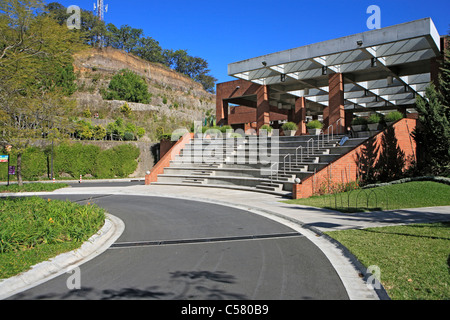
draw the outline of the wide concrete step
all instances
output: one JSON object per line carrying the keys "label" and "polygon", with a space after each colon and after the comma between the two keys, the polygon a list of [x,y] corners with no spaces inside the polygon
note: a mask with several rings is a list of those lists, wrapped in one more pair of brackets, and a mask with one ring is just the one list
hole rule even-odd
{"label": "wide concrete step", "polygon": [[225,176],[218,176],[208,177],[206,180],[204,177],[187,175],[168,174],[164,174],[158,175],[158,182],[176,183],[181,184],[185,182],[199,181],[204,184],[223,185],[236,185],[255,188],[256,186],[261,184],[264,180],[265,182],[278,183],[283,185],[282,190],[287,191],[292,191],[292,186],[294,182],[292,179],[284,178],[277,179],[275,176],[273,178],[249,177]]}

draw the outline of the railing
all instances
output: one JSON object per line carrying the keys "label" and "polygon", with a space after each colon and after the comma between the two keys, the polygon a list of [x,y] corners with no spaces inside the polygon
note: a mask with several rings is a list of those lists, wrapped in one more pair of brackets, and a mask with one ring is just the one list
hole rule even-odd
{"label": "railing", "polygon": [[[340,117],[335,123],[329,126],[328,127],[326,130],[327,131],[326,136],[327,134],[327,141],[329,144],[330,140],[330,130],[331,132],[331,140],[335,139],[334,138],[334,128],[336,125],[336,134],[340,134],[340,126],[337,125],[343,120]],[[325,132],[323,132],[323,134],[325,137]],[[324,140],[324,136],[323,138]]]}
{"label": "railing", "polygon": [[[311,139],[307,141],[307,152],[308,156],[310,155],[314,155],[314,140],[312,137]],[[311,146],[310,148],[310,144],[311,142]],[[310,152],[311,149],[311,154]]]}
{"label": "railing", "polygon": [[300,159],[301,161],[299,162],[303,163],[303,146],[300,146],[296,148],[296,164],[298,164],[298,151],[300,148],[301,153],[300,151]]}
{"label": "railing", "polygon": [[273,179],[274,175],[273,172],[273,168],[276,164],[277,168],[276,171],[277,181],[278,179],[279,163],[277,162],[275,163],[273,163],[270,168],[271,183],[273,183]]}
{"label": "railing", "polygon": [[284,156],[283,163],[284,174],[286,175],[286,158],[290,157],[289,158],[289,169],[290,173],[292,171],[291,162],[291,154],[288,154]]}

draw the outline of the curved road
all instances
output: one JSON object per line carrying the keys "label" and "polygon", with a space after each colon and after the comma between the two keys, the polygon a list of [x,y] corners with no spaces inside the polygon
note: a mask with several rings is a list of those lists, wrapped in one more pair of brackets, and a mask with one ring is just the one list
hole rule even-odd
{"label": "curved road", "polygon": [[204,299],[248,299],[271,300],[306,299],[348,299],[347,293],[338,275],[324,254],[304,236],[281,224],[243,210],[200,202],[156,197],[107,195],[90,198],[86,196],[60,196],[52,195],[51,199],[67,199],[84,203],[88,201],[96,203],[125,222],[125,231],[113,246],[104,253],[80,267],[81,290],[68,290],[66,283],[71,274],[65,274],[36,287],[11,297],[11,299]]}

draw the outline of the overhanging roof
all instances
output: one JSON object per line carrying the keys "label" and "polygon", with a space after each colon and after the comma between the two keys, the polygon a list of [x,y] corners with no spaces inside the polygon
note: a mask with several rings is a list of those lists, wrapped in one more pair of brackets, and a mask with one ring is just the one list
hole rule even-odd
{"label": "overhanging roof", "polygon": [[359,110],[378,108],[383,111],[391,107],[414,105],[416,94],[423,96],[426,88],[430,81],[430,59],[440,55],[440,36],[431,18],[427,18],[406,23],[370,31],[262,56],[234,63],[228,64],[228,75],[271,87],[270,104],[287,107],[294,104],[295,97],[304,96],[312,105],[328,106],[328,74],[333,73],[344,73],[345,108]]}

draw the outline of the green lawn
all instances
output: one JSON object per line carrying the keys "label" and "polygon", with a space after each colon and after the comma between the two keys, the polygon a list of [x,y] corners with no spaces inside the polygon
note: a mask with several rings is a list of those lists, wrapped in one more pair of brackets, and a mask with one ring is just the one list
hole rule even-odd
{"label": "green lawn", "polygon": [[68,201],[48,200],[35,197],[25,198],[6,198],[0,199],[0,279],[7,278],[27,270],[33,265],[65,252],[78,248],[104,225],[105,213],[103,209],[91,204],[83,205],[76,204]]}
{"label": "green lawn", "polygon": [[64,188],[69,186],[68,184],[64,183],[26,183],[22,186],[18,186],[17,184],[12,184],[9,186],[3,185],[5,186],[0,186],[0,193],[7,193],[30,192],[50,192],[59,189]]}
{"label": "green lawn", "polygon": [[377,265],[380,269],[382,283],[390,297],[395,300],[450,300],[450,222],[445,223],[422,224],[398,226],[327,232],[327,234],[338,241],[352,252],[362,264],[366,266]]}
{"label": "green lawn", "polygon": [[297,204],[315,207],[327,208],[344,212],[354,212],[371,211],[386,210],[450,205],[450,185],[428,181],[417,181],[380,187],[369,189],[359,189],[348,192],[332,195],[315,196],[310,198],[282,201],[289,204]]}

